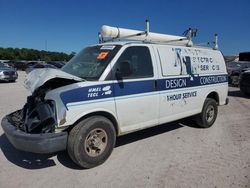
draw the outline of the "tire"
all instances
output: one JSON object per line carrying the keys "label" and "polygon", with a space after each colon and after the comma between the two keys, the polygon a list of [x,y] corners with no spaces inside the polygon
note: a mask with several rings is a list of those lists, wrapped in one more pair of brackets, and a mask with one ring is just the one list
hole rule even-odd
{"label": "tire", "polygon": [[218,111],[218,109],[217,104],[215,100],[210,98],[207,98],[204,103],[202,110],[202,112],[196,117],[196,121],[199,126],[203,128],[207,128],[211,127],[214,123],[217,117]]}
{"label": "tire", "polygon": [[112,123],[110,120],[102,116],[92,116],[78,123],[70,132],[68,139],[68,143],[67,147],[68,153],[70,157],[75,163],[81,167],[86,168],[92,168],[101,164],[105,162],[112,152],[115,145],[116,137],[116,132]]}
{"label": "tire", "polygon": [[241,88],[241,92],[247,97],[250,97],[250,88],[249,91],[242,89]]}
{"label": "tire", "polygon": [[[240,90],[244,95],[249,96],[250,94],[250,93],[247,92],[247,88],[241,84],[240,85]],[[250,90],[250,89],[249,88],[249,90]]]}
{"label": "tire", "polygon": [[246,80],[241,80],[240,83],[240,91],[245,95],[248,97],[250,96],[250,84],[249,86],[246,82],[248,81]]}

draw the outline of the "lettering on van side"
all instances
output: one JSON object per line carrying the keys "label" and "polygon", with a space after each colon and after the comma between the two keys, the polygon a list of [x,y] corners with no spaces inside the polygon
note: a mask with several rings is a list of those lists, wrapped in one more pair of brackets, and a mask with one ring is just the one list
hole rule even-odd
{"label": "lettering on van side", "polygon": [[98,97],[100,95],[111,95],[112,92],[111,87],[112,86],[107,86],[103,87],[97,87],[89,88],[88,91],[87,97],[89,98]]}
{"label": "lettering on van side", "polygon": [[200,65],[200,70],[203,71],[214,70],[212,71],[218,70],[216,71],[220,70],[220,69],[219,65]]}
{"label": "lettering on van side", "polygon": [[225,75],[221,76],[212,76],[204,77],[200,77],[200,84],[203,85],[218,83],[228,82],[227,81],[227,76]]}
{"label": "lettering on van side", "polygon": [[[69,103],[83,102],[98,99],[104,99],[114,97],[126,96],[131,95],[155,92],[155,90],[152,86],[155,80],[143,80],[145,81],[124,82],[124,88],[120,88],[120,86],[118,83],[113,85],[109,84],[90,86],[78,88],[62,92],[60,96],[63,102],[66,107],[72,105]],[[176,90],[186,88],[191,88],[195,87],[202,86],[217,84],[227,84],[228,76],[227,74],[221,74],[219,75],[214,75],[202,76],[194,75],[193,79],[190,79],[190,77],[186,77],[176,78],[169,78],[161,79],[157,80],[158,84],[158,90],[164,93],[169,90]],[[167,101],[167,96],[169,96],[169,100],[178,99],[178,100],[183,98],[184,100],[188,98],[195,97],[195,93],[191,94],[185,94],[181,97],[176,96],[172,97],[170,93],[168,93],[164,96],[164,100]],[[113,92],[117,90],[116,94]]]}
{"label": "lettering on van side", "polygon": [[220,66],[218,65],[212,65],[212,70],[220,70]]}
{"label": "lettering on van side", "polygon": [[213,63],[213,58],[211,57],[198,57],[200,56],[196,57],[195,56],[193,57],[192,58],[193,63]]}
{"label": "lettering on van side", "polygon": [[167,95],[167,101],[171,101],[185,99],[195,97],[197,96],[197,91],[191,91],[193,92],[188,92],[176,94]]}
{"label": "lettering on van side", "polygon": [[179,88],[186,87],[187,85],[186,79],[180,78],[181,79],[176,79],[166,80],[166,87],[167,89],[171,88],[169,89],[174,88]]}

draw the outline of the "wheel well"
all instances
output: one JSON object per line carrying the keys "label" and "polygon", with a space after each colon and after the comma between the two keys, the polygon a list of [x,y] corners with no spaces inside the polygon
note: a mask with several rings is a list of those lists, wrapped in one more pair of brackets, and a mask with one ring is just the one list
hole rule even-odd
{"label": "wheel well", "polygon": [[105,117],[111,121],[114,126],[114,127],[116,131],[116,135],[120,134],[119,133],[118,124],[114,116],[111,114],[107,112],[101,111],[97,111],[99,112],[95,112],[87,114],[82,117],[78,120],[71,126],[67,129],[68,132],[77,124],[84,119],[88,118],[89,117],[98,115],[101,116]]}
{"label": "wheel well", "polygon": [[207,98],[211,98],[214,99],[218,104],[219,102],[219,97],[217,92],[211,92],[207,97]]}

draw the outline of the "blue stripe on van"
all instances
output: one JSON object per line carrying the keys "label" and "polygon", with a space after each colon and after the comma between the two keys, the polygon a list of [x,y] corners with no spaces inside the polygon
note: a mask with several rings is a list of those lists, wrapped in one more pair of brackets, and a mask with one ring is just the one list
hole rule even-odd
{"label": "blue stripe on van", "polygon": [[222,74],[224,75],[218,75],[202,76],[198,76],[194,75],[193,77],[182,77],[167,79],[160,79],[159,82],[159,89],[160,91],[184,88],[191,87],[206,85],[216,84],[221,83],[228,82],[228,75],[226,74]]}
{"label": "blue stripe on van", "polygon": [[228,77],[226,73],[222,75],[199,76],[189,77],[181,77],[175,78],[161,79],[157,80],[157,88],[155,88],[155,80],[131,81],[133,82],[123,82],[112,84],[106,84],[77,88],[72,90],[66,91],[61,93],[60,96],[65,106],[70,103],[86,101],[102,99],[105,99],[113,97],[127,96],[131,95],[148,93],[158,91],[164,91],[176,89],[186,88],[213,84],[224,83],[228,81]]}

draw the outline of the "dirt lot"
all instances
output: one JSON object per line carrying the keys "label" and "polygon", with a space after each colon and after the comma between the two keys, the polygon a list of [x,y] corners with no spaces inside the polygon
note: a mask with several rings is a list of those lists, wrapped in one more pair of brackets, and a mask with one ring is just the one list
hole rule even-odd
{"label": "dirt lot", "polygon": [[[86,170],[79,169],[69,158],[66,152],[61,152],[57,154],[45,155],[39,155],[17,151],[8,141],[0,127],[0,145],[1,149],[0,158],[0,187],[18,187],[22,188],[45,187],[113,187],[189,187],[226,187],[250,187],[250,99],[245,98],[240,92],[238,88],[230,88],[229,95],[230,103],[226,106],[219,107],[219,113],[218,118],[213,127],[206,129],[200,129],[190,122],[184,121],[162,125],[158,127],[145,130],[125,136],[119,138],[116,146],[110,158],[102,165],[92,169]],[[6,114],[20,108],[24,105],[26,98],[29,94],[22,85],[25,76],[24,72],[20,72],[18,81],[15,83],[0,83],[0,120]]]}

